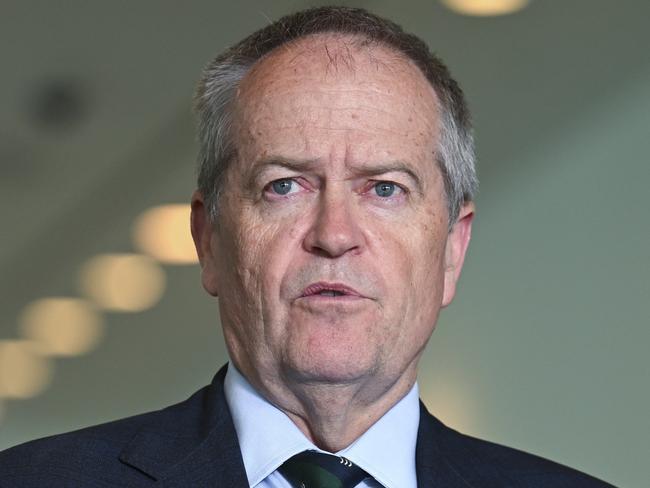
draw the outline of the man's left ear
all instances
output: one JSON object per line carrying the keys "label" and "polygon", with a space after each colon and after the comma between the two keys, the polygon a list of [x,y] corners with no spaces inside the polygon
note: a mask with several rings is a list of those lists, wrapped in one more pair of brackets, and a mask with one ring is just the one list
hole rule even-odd
{"label": "man's left ear", "polygon": [[460,276],[466,253],[471,237],[472,224],[474,215],[475,207],[473,202],[466,202],[460,209],[459,216],[448,235],[445,252],[445,263],[444,286],[442,304],[443,308],[451,303],[454,297],[456,289],[456,285]]}

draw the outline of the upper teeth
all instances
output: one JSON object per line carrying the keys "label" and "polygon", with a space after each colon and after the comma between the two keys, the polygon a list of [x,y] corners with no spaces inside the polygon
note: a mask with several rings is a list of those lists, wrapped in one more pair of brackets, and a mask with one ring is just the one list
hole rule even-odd
{"label": "upper teeth", "polygon": [[332,290],[323,290],[319,292],[320,295],[331,296],[338,296],[343,294],[343,293],[338,291]]}

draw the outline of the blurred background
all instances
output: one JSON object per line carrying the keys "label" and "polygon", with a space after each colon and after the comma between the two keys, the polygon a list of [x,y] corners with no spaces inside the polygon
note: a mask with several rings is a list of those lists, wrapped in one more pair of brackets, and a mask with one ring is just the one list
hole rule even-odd
{"label": "blurred background", "polygon": [[[456,302],[443,313],[421,364],[420,391],[431,411],[456,429],[557,460],[624,487],[647,487],[650,431],[650,316],[648,195],[650,140],[650,3],[640,0],[503,0],[367,1],[341,2],[369,8],[422,37],[445,60],[465,90],[474,113],[481,183],[475,232]],[[194,187],[195,145],[191,97],[202,66],[220,50],[288,11],[320,4],[307,1],[65,1],[1,1],[0,158],[0,450],[27,440],[159,408],[182,400],[207,382],[227,359],[218,321],[217,304],[202,291],[190,241],[187,204]]]}

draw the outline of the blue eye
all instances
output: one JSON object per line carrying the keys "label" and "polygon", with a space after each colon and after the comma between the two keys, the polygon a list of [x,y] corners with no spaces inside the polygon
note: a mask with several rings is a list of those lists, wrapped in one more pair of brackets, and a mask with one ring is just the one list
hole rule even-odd
{"label": "blue eye", "polygon": [[375,184],[374,188],[377,195],[384,198],[389,197],[393,195],[396,189],[396,184],[391,182],[386,181],[382,181]]}
{"label": "blue eye", "polygon": [[274,192],[279,195],[284,195],[288,194],[291,190],[294,182],[290,179],[281,179],[271,182],[271,186]]}

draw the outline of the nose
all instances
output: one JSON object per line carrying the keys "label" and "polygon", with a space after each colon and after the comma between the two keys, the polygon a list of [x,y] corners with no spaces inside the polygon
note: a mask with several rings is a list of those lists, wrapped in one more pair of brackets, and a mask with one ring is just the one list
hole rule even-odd
{"label": "nose", "polygon": [[347,253],[359,253],[363,246],[364,239],[361,224],[358,217],[354,211],[352,199],[347,195],[337,193],[338,189],[330,188],[322,192],[314,219],[311,226],[304,239],[304,246],[307,251],[326,257],[333,258],[339,257]]}

